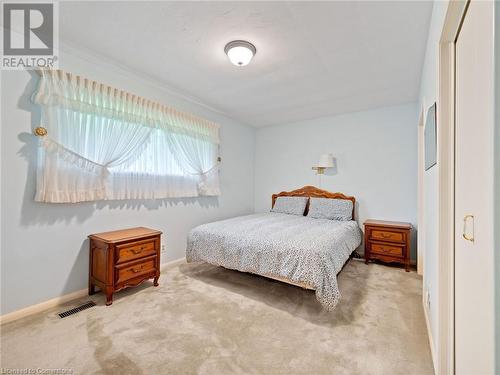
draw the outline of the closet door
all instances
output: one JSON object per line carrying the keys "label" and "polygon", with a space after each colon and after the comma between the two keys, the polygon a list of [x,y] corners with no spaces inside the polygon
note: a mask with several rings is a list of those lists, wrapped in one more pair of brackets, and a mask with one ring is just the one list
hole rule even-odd
{"label": "closet door", "polygon": [[456,41],[456,114],[455,199],[455,365],[456,373],[465,375],[494,374],[494,272],[493,193],[493,137],[494,113],[493,28],[494,6],[492,1],[480,1],[472,0],[466,13],[461,30]]}

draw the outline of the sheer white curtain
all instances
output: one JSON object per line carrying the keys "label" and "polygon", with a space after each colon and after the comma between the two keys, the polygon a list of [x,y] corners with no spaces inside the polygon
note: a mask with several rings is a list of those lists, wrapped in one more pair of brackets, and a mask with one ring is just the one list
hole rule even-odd
{"label": "sheer white curtain", "polygon": [[34,95],[34,102],[42,106],[42,124],[47,130],[47,135],[40,139],[37,173],[37,188],[35,200],[46,202],[75,202],[108,199],[155,199],[171,197],[190,197],[220,194],[217,163],[219,142],[217,125],[119,90],[60,71],[43,70],[38,89]]}
{"label": "sheer white curtain", "polygon": [[181,134],[175,134],[168,138],[169,145],[183,171],[196,178],[198,191],[205,195],[219,195],[218,173],[216,156],[218,152],[217,145],[202,139],[198,139]]}

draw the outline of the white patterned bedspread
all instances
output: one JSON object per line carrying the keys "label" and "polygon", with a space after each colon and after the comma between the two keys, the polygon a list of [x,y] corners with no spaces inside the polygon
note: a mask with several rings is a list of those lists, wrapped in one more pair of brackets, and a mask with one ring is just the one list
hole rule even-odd
{"label": "white patterned bedspread", "polygon": [[337,280],[337,275],[351,254],[361,243],[361,231],[356,221],[341,221],[313,218],[271,212],[238,217],[201,225],[190,231],[188,238],[186,257],[188,262],[201,261],[231,269],[263,275],[284,277],[296,282],[304,282],[315,288],[317,300],[327,309],[333,310],[340,298]]}

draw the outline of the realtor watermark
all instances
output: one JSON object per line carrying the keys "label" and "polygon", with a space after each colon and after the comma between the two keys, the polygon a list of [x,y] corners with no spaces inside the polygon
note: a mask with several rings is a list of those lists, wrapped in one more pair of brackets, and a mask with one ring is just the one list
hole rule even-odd
{"label": "realtor watermark", "polygon": [[0,65],[0,69],[11,70],[18,70],[44,68],[58,68],[58,6],[57,2],[35,2],[31,3],[13,2],[2,2],[2,19],[3,23],[2,32],[1,45],[2,55]]}

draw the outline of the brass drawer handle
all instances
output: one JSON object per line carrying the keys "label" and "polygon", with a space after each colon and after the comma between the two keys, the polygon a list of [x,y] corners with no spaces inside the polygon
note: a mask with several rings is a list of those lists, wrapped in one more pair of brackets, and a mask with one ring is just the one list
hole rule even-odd
{"label": "brass drawer handle", "polygon": [[390,252],[390,249],[385,247],[380,246],[380,247],[375,248],[375,250],[378,250],[383,252],[386,253]]}
{"label": "brass drawer handle", "polygon": [[397,253],[398,253],[403,251],[398,248],[394,247],[388,247],[380,245],[377,245],[372,247],[372,251],[376,251],[381,252],[386,254]]}
{"label": "brass drawer handle", "polygon": [[140,272],[143,268],[143,266],[142,266],[138,269],[134,268],[133,267],[131,271],[134,273],[136,273]]}
{"label": "brass drawer handle", "polygon": [[384,238],[390,238],[391,236],[391,234],[382,233],[381,236]]}
{"label": "brass drawer handle", "polygon": [[133,249],[129,250],[131,251],[136,255],[140,253],[147,247],[144,246],[142,246],[138,249]]}

